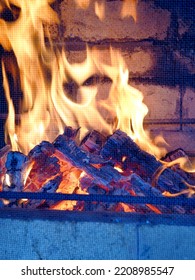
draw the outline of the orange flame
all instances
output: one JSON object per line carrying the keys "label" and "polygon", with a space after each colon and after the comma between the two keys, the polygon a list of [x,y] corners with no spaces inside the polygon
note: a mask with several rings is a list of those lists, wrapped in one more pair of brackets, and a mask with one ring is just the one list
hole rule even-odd
{"label": "orange flame", "polygon": [[75,0],[75,2],[79,8],[86,9],[89,7],[90,1],[91,0]]}
{"label": "orange flame", "polygon": [[122,9],[121,12],[121,17],[123,18],[127,17],[132,16],[135,22],[137,21],[137,6],[138,0],[124,0],[123,3]]}
{"label": "orange flame", "polygon": [[[109,51],[101,51],[94,48],[92,49],[87,48],[85,62],[70,64],[67,59],[65,51],[55,50],[51,43],[48,47],[45,42],[43,25],[45,22],[49,23],[58,22],[58,18],[56,14],[49,4],[53,2],[52,0],[35,0],[31,1],[25,0],[7,0],[7,3],[13,3],[18,6],[21,10],[19,17],[15,22],[6,22],[0,19],[0,42],[5,49],[14,51],[20,71],[20,75],[23,97],[19,124],[15,124],[13,103],[10,96],[8,84],[4,67],[3,70],[4,86],[9,107],[9,113],[6,126],[6,134],[8,134],[14,150],[20,150],[27,154],[30,149],[43,140],[53,141],[58,134],[62,133],[65,125],[69,125],[73,127],[81,127],[81,138],[89,131],[93,129],[98,130],[106,134],[111,134],[116,129],[120,129],[126,132],[130,136],[144,149],[160,157],[162,150],[153,144],[148,134],[143,127],[143,121],[148,111],[147,107],[143,102],[143,96],[141,92],[129,85],[129,72],[122,56],[120,52],[111,48]],[[83,83],[93,75],[101,75],[109,77],[112,83],[110,90],[106,98],[99,96],[97,86],[86,87]],[[76,83],[78,88],[76,102],[71,99],[64,85],[68,83],[71,78]],[[88,1],[79,1],[80,4],[88,3]]]}
{"label": "orange flame", "polygon": [[[137,19],[137,8],[138,0],[123,0],[122,4],[121,13],[120,12],[121,18],[129,17],[129,16],[133,17],[133,18],[136,23]],[[101,0],[101,2],[99,2],[100,0],[96,1],[95,2],[95,12],[99,19],[102,20],[105,18],[105,0]],[[75,4],[76,3],[78,8],[87,9],[89,6],[91,2],[90,0],[75,0]]]}
{"label": "orange flame", "polygon": [[101,2],[97,2],[96,0],[95,5],[95,12],[98,17],[101,21],[103,21],[105,17],[105,4],[104,0]]}

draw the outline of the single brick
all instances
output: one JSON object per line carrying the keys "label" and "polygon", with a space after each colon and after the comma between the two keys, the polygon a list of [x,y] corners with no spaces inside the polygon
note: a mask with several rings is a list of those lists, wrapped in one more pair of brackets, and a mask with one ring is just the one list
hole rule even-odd
{"label": "single brick", "polygon": [[96,15],[94,7],[95,0],[92,0],[92,2],[88,9],[82,9],[76,8],[75,2],[71,0],[71,1],[64,0],[60,5],[61,13],[61,21],[64,26],[64,37],[76,38],[80,38],[85,41],[99,41],[107,39],[114,40],[141,40],[151,38],[163,40],[167,37],[167,32],[170,25],[170,11],[156,7],[154,3],[150,1],[139,1],[137,8],[137,22],[134,21],[132,17],[121,19],[120,14],[122,3],[120,0],[116,1],[106,2],[106,17],[104,21],[100,21]]}

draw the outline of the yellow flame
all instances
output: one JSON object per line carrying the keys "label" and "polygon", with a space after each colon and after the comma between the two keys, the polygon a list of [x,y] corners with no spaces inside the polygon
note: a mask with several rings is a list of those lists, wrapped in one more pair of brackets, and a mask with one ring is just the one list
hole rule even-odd
{"label": "yellow flame", "polygon": [[172,162],[168,162],[160,161],[164,164],[165,168],[174,166],[175,165],[179,165],[180,168],[185,171],[189,173],[193,173],[195,172],[195,168],[192,164],[187,156],[185,157],[180,157],[176,159],[171,161]]}
{"label": "yellow flame", "polygon": [[90,1],[91,0],[75,0],[75,2],[79,8],[86,9],[89,7]]}
{"label": "yellow flame", "polygon": [[[21,84],[23,96],[19,123],[16,126],[14,107],[12,100],[10,96],[8,83],[4,67],[3,70],[4,86],[9,107],[9,113],[6,125],[6,132],[9,136],[14,150],[19,150],[27,154],[32,148],[43,140],[53,141],[59,134],[63,132],[64,126],[68,125],[76,128],[81,126],[81,138],[89,131],[95,129],[107,135],[113,133],[115,129],[120,129],[124,131],[131,137],[144,149],[159,157],[163,151],[154,144],[143,127],[143,122],[148,110],[146,106],[143,102],[143,95],[141,92],[129,85],[129,71],[119,50],[112,49],[105,51],[101,51],[95,48],[86,48],[86,59],[81,63],[69,63],[65,51],[55,50],[51,43],[46,46],[43,26],[45,22],[49,23],[58,22],[58,18],[56,14],[49,4],[53,2],[52,0],[21,0],[11,0],[7,3],[13,3],[21,9],[18,19],[14,22],[6,22],[0,19],[0,42],[6,50],[13,50],[16,57],[20,73]],[[90,87],[85,85],[85,81],[94,75],[106,76],[111,80],[112,84],[107,96],[101,97],[98,93],[98,86],[94,85]],[[73,99],[64,85],[68,85],[70,81],[74,81],[78,89],[76,93],[76,100]],[[81,5],[87,5],[88,1],[76,1]]]}
{"label": "yellow flame", "polygon": [[24,182],[24,186],[25,186],[29,175],[33,167],[34,163],[35,162],[31,162],[27,164],[26,167],[23,172]]}
{"label": "yellow flame", "polygon": [[114,169],[116,169],[118,172],[123,173],[123,172],[122,168],[121,168],[117,166],[115,166]]}
{"label": "yellow flame", "polygon": [[12,148],[13,151],[18,150],[17,145],[16,140],[17,142],[17,137],[15,133],[15,111],[12,99],[11,100],[10,94],[8,82],[5,70],[4,64],[2,64],[3,83],[3,84],[5,91],[5,93],[8,104],[8,112],[9,112],[5,125],[5,136],[6,136],[5,140],[7,143],[8,139],[7,138],[9,133],[9,135]]}
{"label": "yellow flame", "polygon": [[137,6],[138,0],[123,0],[123,3],[121,11],[121,17],[123,18],[127,17],[132,16],[135,22],[137,21]]}
{"label": "yellow flame", "polygon": [[5,176],[4,180],[4,184],[10,187],[11,185],[10,177],[9,174],[6,173]]}
{"label": "yellow flame", "polygon": [[184,194],[188,196],[186,197],[190,197],[189,198],[194,196],[195,192],[195,186],[190,185],[186,184],[188,187],[188,189],[185,189],[177,193],[174,193],[174,194],[167,191],[163,192],[163,195],[169,197],[177,197],[181,195],[185,195]]}
{"label": "yellow flame", "polygon": [[105,4],[104,0],[101,2],[97,2],[96,0],[95,5],[95,12],[98,17],[101,21],[103,21],[105,17]]}
{"label": "yellow flame", "polygon": [[[138,0],[123,0],[122,5],[121,12],[120,14],[121,18],[129,17],[129,16],[133,17],[133,18],[136,23],[137,19],[137,8]],[[102,20],[105,18],[105,0],[97,0],[99,1],[95,1],[94,6],[95,4],[95,12],[99,19]],[[87,9],[89,6],[91,2],[90,0],[75,0],[75,2],[78,8],[85,9]]]}

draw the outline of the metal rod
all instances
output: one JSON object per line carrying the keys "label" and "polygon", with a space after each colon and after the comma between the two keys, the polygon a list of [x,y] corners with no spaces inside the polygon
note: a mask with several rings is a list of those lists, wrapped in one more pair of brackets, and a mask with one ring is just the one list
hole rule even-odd
{"label": "metal rod", "polygon": [[148,197],[132,196],[110,195],[93,195],[73,194],[51,193],[46,193],[26,192],[0,192],[0,198],[9,199],[24,199],[47,200],[52,200],[56,202],[59,201],[68,200],[75,201],[96,202],[115,203],[119,203],[121,202],[129,204],[143,204],[164,205],[177,205],[186,206],[186,205],[195,207],[195,198],[177,197]]}
{"label": "metal rod", "polygon": [[[146,119],[144,120],[144,124],[151,125],[161,125],[165,124],[166,125],[171,125],[176,124],[180,125],[182,121],[182,124],[195,124],[195,118],[188,118],[186,119],[181,119],[183,120],[177,119]],[[6,120],[8,115],[6,114],[0,114],[0,119],[5,120]],[[19,114],[16,114],[16,120],[19,120],[20,116]]]}

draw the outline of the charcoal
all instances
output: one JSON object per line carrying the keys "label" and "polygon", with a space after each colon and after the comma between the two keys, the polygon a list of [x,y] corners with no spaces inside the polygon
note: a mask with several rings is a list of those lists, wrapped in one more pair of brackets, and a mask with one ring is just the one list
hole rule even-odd
{"label": "charcoal", "polygon": [[188,158],[188,157],[184,150],[180,148],[177,149],[166,154],[165,157],[162,158],[163,161],[170,162],[181,157],[183,157]]}
{"label": "charcoal", "polygon": [[186,214],[186,209],[185,211],[184,207],[177,205],[175,205],[171,207],[172,213],[182,214]]}
{"label": "charcoal", "polygon": [[[100,185],[95,185],[94,182],[93,178],[90,177],[86,175],[81,179],[80,184],[81,188],[86,190],[89,194],[94,194],[115,195],[128,196],[132,195],[141,196],[146,196],[151,194],[151,190],[149,189],[152,189],[151,185],[145,182],[139,177],[135,174],[132,174],[131,179],[130,181],[122,182],[117,183],[113,184],[113,189],[106,192],[106,190]],[[167,207],[160,207],[163,209],[156,207],[148,205],[140,204],[142,205],[127,205],[126,203],[126,209],[130,209],[140,213],[147,213],[152,212],[155,210],[159,212],[158,208],[159,209],[161,213],[166,213],[168,212],[166,208]],[[104,203],[100,202],[102,203],[97,203],[92,205],[94,212],[95,211],[100,208],[99,204],[107,211],[114,211],[114,209],[121,209],[120,211],[125,208],[122,205],[120,208],[118,203]],[[157,194],[161,196],[163,195],[159,192],[161,191],[156,190]],[[89,209],[89,202],[86,206],[85,204],[85,208]],[[156,193],[152,191],[152,196],[156,195]],[[142,187],[144,191],[140,191]]]}
{"label": "charcoal", "polygon": [[[150,154],[141,150],[135,142],[123,132],[118,130],[111,136],[107,139],[98,132],[94,130],[87,135],[79,145],[76,141],[79,129],[74,129],[70,127],[66,127],[63,134],[58,136],[54,142],[43,141],[32,149],[27,156],[17,152],[10,152],[10,147],[6,147],[0,151],[0,163],[7,157],[4,165],[5,173],[2,190],[7,191],[33,191],[45,193],[55,193],[68,173],[70,168],[74,168],[80,175],[83,171],[78,187],[90,194],[124,196],[164,197],[166,192],[177,195],[181,192],[181,196],[186,196],[188,188],[184,181],[184,178],[173,169],[167,167],[167,166]],[[73,208],[74,210],[101,211],[122,211],[144,213],[176,213],[183,214],[187,211],[184,207],[175,205],[169,207],[161,205],[139,204],[132,205],[123,203],[87,202],[80,201]],[[55,207],[56,201],[36,200],[12,200],[7,201],[3,200],[0,201],[0,207],[48,208]],[[181,156],[186,156],[183,150],[178,149],[171,154],[168,154],[164,161],[169,162]],[[26,171],[29,166],[31,168],[27,178],[25,178]],[[77,193],[76,183],[73,193]],[[69,165],[69,169],[65,167]]]}
{"label": "charcoal", "polygon": [[83,211],[98,212],[106,211],[107,210],[105,205],[104,203],[94,202],[85,202],[83,203],[81,202],[77,204],[74,208],[74,210],[79,211]]}
{"label": "charcoal", "polygon": [[23,154],[19,152],[9,152],[7,156],[7,160],[6,161],[5,166],[8,171],[11,170],[22,170],[25,162],[27,161],[27,157]]}
{"label": "charcoal", "polygon": [[[87,152],[83,150],[79,147],[76,144],[73,140],[67,140],[63,135],[59,135],[53,144],[56,149],[55,153],[61,161],[66,161],[70,163],[74,166],[84,171],[90,176],[94,178],[94,182],[98,184],[100,184],[107,187],[108,189],[112,188],[111,183],[112,181],[116,182],[121,180],[124,179],[122,175],[110,165],[102,166],[101,168],[97,168],[92,165],[93,162],[94,164],[94,155]],[[102,158],[100,156],[96,156],[99,158],[99,162],[102,162]]]}
{"label": "charcoal", "polygon": [[[177,149],[166,154],[166,155],[163,159],[162,157],[162,161],[167,162],[171,162],[176,160],[180,158],[185,158],[186,162],[186,168],[187,166],[190,170],[192,167],[192,165],[189,159],[189,158],[183,149],[179,148]],[[170,166],[171,169],[179,174],[186,180],[190,177],[189,174],[190,173],[185,172],[180,166],[180,164],[172,164],[174,165]]]}
{"label": "charcoal", "polygon": [[[55,193],[59,186],[61,182],[62,178],[62,176],[60,175],[58,176],[57,176],[53,179],[45,183],[38,191],[40,193]],[[55,203],[57,202],[55,201],[50,200],[46,202],[44,201],[46,200],[28,200],[26,201],[21,201],[20,206],[20,207],[27,208],[36,208],[45,203],[45,206],[46,204],[48,208]]]}
{"label": "charcoal", "polygon": [[67,126],[66,126],[64,130],[64,134],[63,135],[67,138],[65,139],[70,139],[75,140],[77,136],[80,129],[81,128],[75,129],[71,128],[73,127]]}
{"label": "charcoal", "polygon": [[79,182],[79,187],[80,185],[81,190],[85,190],[86,191],[90,194],[106,194],[106,190],[99,185],[95,184],[94,179],[86,174],[86,175],[81,178]]}
{"label": "charcoal", "polygon": [[[149,184],[142,180],[142,178],[135,174],[132,174],[131,177],[130,181],[131,185],[129,188],[129,189],[134,191],[135,192],[137,196],[145,196],[152,197],[150,196],[157,197],[164,197],[164,196],[157,188],[153,187]],[[172,208],[162,205],[158,205],[157,207],[161,212],[162,213],[180,213],[185,211],[183,207],[179,206],[172,207]],[[151,205],[149,205],[149,208],[151,208]]]}
{"label": "charcoal", "polygon": [[87,192],[90,194],[99,194],[103,195],[106,194],[106,190],[105,190],[102,188],[100,188],[102,187],[97,185],[93,185],[87,188]]}
{"label": "charcoal", "polygon": [[[144,213],[149,212],[146,206],[141,204],[139,205],[134,205],[134,206],[127,204],[113,203],[109,203],[108,205],[107,203],[105,208],[109,211],[119,211],[116,209],[119,209],[119,205],[121,205],[121,207],[120,211],[124,211],[124,206],[122,208],[122,205],[125,205],[129,208],[133,209],[138,213]],[[129,191],[126,190],[123,186],[123,184],[121,188],[119,184],[119,186],[115,186],[115,187],[111,192],[110,190],[109,195],[131,196],[129,195],[131,195]]]}
{"label": "charcoal", "polygon": [[[3,181],[2,190],[5,191],[19,192],[24,190],[24,186],[26,171],[26,169],[28,165],[28,157],[23,154],[19,152],[13,152],[11,151],[7,153],[7,156],[5,164],[5,172],[3,177]],[[13,207],[18,204],[18,200],[16,199],[10,199],[8,200],[2,200],[2,201],[4,205],[9,207]]]}
{"label": "charcoal", "polygon": [[54,154],[55,150],[54,146],[50,142],[44,141],[38,145],[36,146],[29,152],[28,157],[29,162],[32,163],[32,168],[29,175],[26,183],[25,190],[30,191],[36,191],[42,187],[42,186],[46,181],[60,173],[60,166],[58,160],[58,159]]}
{"label": "charcoal", "polygon": [[79,185],[82,191],[83,190],[87,190],[91,187],[96,186],[94,183],[94,179],[90,176],[89,177],[86,173],[85,175],[81,177],[79,181]]}
{"label": "charcoal", "polygon": [[55,150],[54,145],[47,141],[43,141],[38,145],[37,145],[29,152],[28,156],[30,160],[41,160],[43,158],[44,160],[44,156],[47,157],[51,156],[53,155]]}
{"label": "charcoal", "polygon": [[11,151],[11,149],[10,145],[7,145],[3,147],[0,151],[0,190],[1,192],[3,187],[2,185],[6,171],[5,163],[7,158],[7,154]]}
{"label": "charcoal", "polygon": [[0,199],[0,209],[5,207],[4,206],[3,200]]}
{"label": "charcoal", "polygon": [[8,145],[4,146],[1,150],[0,148],[0,160],[6,155],[7,155],[8,152],[12,150],[11,149],[10,145]]}
{"label": "charcoal", "polygon": [[157,188],[153,187],[148,183],[144,181],[141,177],[134,173],[130,176],[130,178],[129,183],[130,181],[131,187],[129,187],[134,189],[136,193],[139,191],[146,196],[163,196],[161,192]]}
{"label": "charcoal", "polygon": [[[150,178],[149,184],[153,182],[151,181],[156,181],[155,187],[159,188],[161,192],[165,191],[169,191],[173,193],[177,193],[186,188],[183,178],[178,174],[169,168],[164,168],[163,164],[150,154],[140,149],[138,145],[125,133],[119,130],[118,130],[111,136],[110,136],[102,149],[101,154],[103,158],[115,160],[115,162],[120,162],[123,166],[123,158],[126,158],[125,162],[129,161],[128,162],[128,168],[129,168],[141,177],[144,178],[143,174],[147,174],[147,177]],[[153,179],[156,178],[156,180]]]}
{"label": "charcoal", "polygon": [[[136,178],[137,176],[136,174],[131,174],[133,175],[129,176],[129,181],[124,182],[117,184],[114,186],[114,190],[110,192],[110,194],[115,195],[120,195],[125,196],[123,195],[140,196],[147,196],[139,187],[140,183],[140,179],[141,181],[142,186],[147,185],[141,178],[137,180],[137,178],[135,181],[134,175],[135,175]],[[124,204],[123,202],[123,205],[125,205],[126,211],[129,207],[132,211],[133,208],[135,212],[140,213],[149,213],[154,211],[155,209],[157,212],[157,207],[153,207],[152,211],[149,206],[150,205],[140,204],[131,205],[129,204]],[[132,180],[134,177],[134,182],[132,183],[133,180]]]}
{"label": "charcoal", "polygon": [[84,150],[94,154],[99,154],[103,146],[106,141],[106,137],[97,131],[95,130],[94,130],[88,134],[87,135],[82,141],[80,147]]}
{"label": "charcoal", "polygon": [[7,156],[7,159],[5,164],[6,170],[3,183],[3,191],[22,191],[24,187],[25,173],[27,165],[27,164],[28,157],[23,154],[19,152],[9,152]]}

